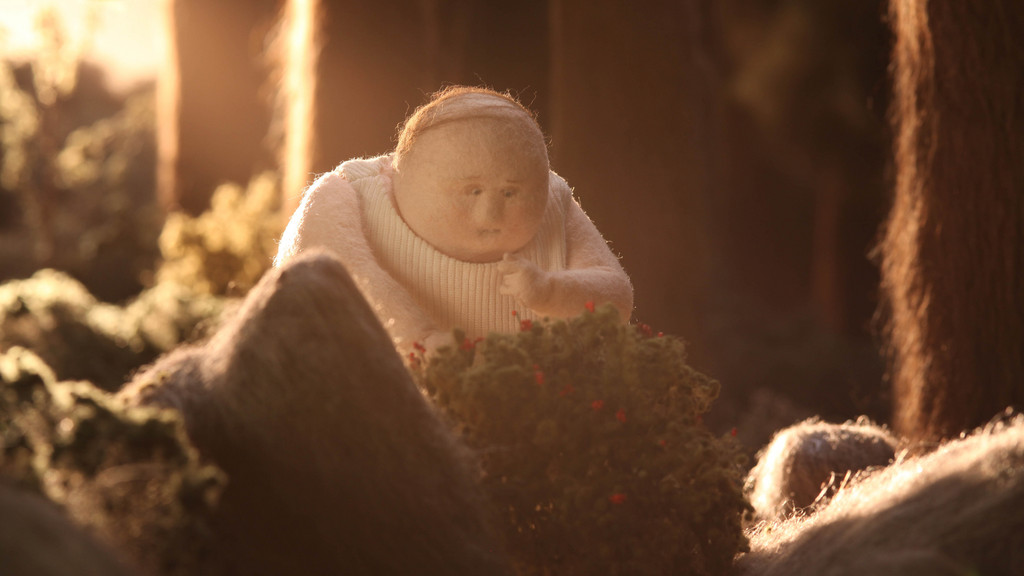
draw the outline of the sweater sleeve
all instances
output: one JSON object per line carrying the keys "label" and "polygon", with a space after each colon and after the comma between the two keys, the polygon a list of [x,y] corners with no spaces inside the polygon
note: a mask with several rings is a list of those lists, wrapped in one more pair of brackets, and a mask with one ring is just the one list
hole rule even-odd
{"label": "sweater sleeve", "polygon": [[341,255],[351,251],[354,244],[358,244],[362,232],[359,217],[358,199],[353,189],[335,172],[329,172],[318,179],[305,191],[301,203],[290,219],[279,244],[278,251],[274,263],[278,268],[304,250],[315,247],[325,248]]}
{"label": "sweater sleeve", "polygon": [[628,321],[632,314],[633,302],[633,292],[631,283],[618,258],[611,250],[601,234],[573,196],[572,191],[564,179],[551,172],[551,189],[554,197],[558,199],[563,207],[565,218],[566,256],[566,270],[552,274],[551,278],[555,286],[552,297],[547,304],[548,308],[538,310],[555,316],[568,316],[582,309],[584,302],[589,301],[597,304],[610,303],[618,309],[624,321]]}

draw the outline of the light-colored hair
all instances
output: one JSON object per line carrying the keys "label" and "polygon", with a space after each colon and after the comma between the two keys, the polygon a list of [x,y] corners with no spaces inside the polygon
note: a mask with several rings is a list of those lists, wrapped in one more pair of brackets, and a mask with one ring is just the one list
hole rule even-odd
{"label": "light-colored hair", "polygon": [[433,94],[428,102],[415,110],[399,128],[398,140],[394,153],[394,162],[396,167],[400,166],[402,159],[409,154],[419,136],[430,129],[453,121],[479,118],[506,119],[513,125],[520,127],[519,133],[526,138],[536,139],[547,161],[547,150],[543,133],[533,112],[508,93],[502,93],[488,88],[456,85],[443,89]]}

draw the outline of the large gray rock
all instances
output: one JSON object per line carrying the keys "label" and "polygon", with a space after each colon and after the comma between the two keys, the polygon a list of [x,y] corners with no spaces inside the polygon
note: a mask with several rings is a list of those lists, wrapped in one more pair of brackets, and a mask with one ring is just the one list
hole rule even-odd
{"label": "large gray rock", "polygon": [[114,552],[68,519],[56,505],[35,494],[20,490],[4,482],[0,482],[0,574],[7,576],[129,576],[134,574]]}
{"label": "large gray rock", "polygon": [[778,520],[830,497],[844,481],[861,471],[873,467],[885,466],[893,461],[898,442],[888,431],[865,420],[840,424],[828,423],[813,418],[778,431],[771,442],[759,453],[757,463],[746,479],[745,488],[757,519]]}
{"label": "large gray rock", "polygon": [[310,253],[268,273],[250,293],[240,309],[207,343],[173,352],[136,377],[119,395],[126,402],[174,407],[183,414],[189,436],[200,451],[226,472],[229,478],[214,528],[229,574],[505,574],[511,572],[482,513],[484,506],[471,460],[415,386],[385,332],[338,259],[323,253]]}
{"label": "large gray rock", "polygon": [[1018,417],[942,446],[927,455],[900,459],[888,467],[866,474],[839,490],[826,505],[808,515],[758,525],[751,537],[751,551],[737,561],[737,572],[743,576],[854,575],[927,575],[982,574],[989,576],[1024,575],[1024,417]]}

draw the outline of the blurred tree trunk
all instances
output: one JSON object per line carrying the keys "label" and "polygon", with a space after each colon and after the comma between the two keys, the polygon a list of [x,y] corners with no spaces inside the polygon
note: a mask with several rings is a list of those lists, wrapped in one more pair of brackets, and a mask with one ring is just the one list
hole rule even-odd
{"label": "blurred tree trunk", "polygon": [[550,1],[551,71],[550,69],[552,164],[578,192],[581,204],[621,259],[633,282],[637,306],[634,317],[660,330],[679,334],[695,344],[690,351],[701,354],[711,261],[706,201],[713,170],[716,118],[701,34],[707,32],[702,4],[697,0],[645,4],[643,9],[628,3],[596,3],[583,0],[554,0]]}
{"label": "blurred tree trunk", "polygon": [[267,140],[271,119],[270,85],[267,79],[266,38],[278,15],[279,0],[167,0],[168,4],[168,45],[170,56],[162,73],[159,118],[161,128],[160,165],[160,199],[166,208],[181,208],[193,213],[204,211],[215,187],[224,181],[247,182],[254,172],[275,166],[272,149]]}
{"label": "blurred tree trunk", "polygon": [[[434,9],[443,10],[448,3],[419,0],[398,0],[384,3],[373,0],[353,0],[346,2],[323,2],[320,23],[323,41],[316,67],[317,83],[314,107],[317,118],[311,157],[312,172],[327,172],[346,159],[383,154],[393,147],[397,126],[408,113],[424,100],[424,95],[437,90],[434,66],[438,57],[436,50],[444,50],[444,39],[435,29],[427,30]],[[432,46],[430,38],[443,44]]]}
{"label": "blurred tree trunk", "polygon": [[819,324],[832,334],[844,334],[847,329],[847,296],[844,289],[844,262],[841,253],[841,223],[844,204],[847,196],[843,176],[839,167],[826,163],[818,178],[819,187],[814,197],[813,227],[811,265],[811,298]]}
{"label": "blurred tree trunk", "polygon": [[891,312],[889,331],[895,404],[894,425],[898,432],[920,439],[937,439],[983,423],[1009,405],[1024,408],[1024,76],[1024,4],[1016,0],[993,0],[981,3],[916,0],[891,0],[890,12],[897,38],[894,55],[894,111],[896,138],[896,196],[882,247],[883,290]]}
{"label": "blurred tree trunk", "polygon": [[[500,6],[465,0],[401,0],[385,3],[369,0],[355,0],[348,2],[321,2],[318,22],[322,30],[322,41],[316,62],[315,128],[309,161],[313,173],[330,170],[340,162],[355,157],[383,154],[395,144],[396,126],[432,93],[449,84],[481,84],[515,93],[523,89],[543,91],[545,79],[543,71],[546,63],[545,0],[530,0]],[[543,110],[543,104],[526,99],[525,104]]]}
{"label": "blurred tree trunk", "polygon": [[315,174],[325,172],[348,158],[381,154],[392,148],[396,125],[428,94],[461,75],[464,60],[469,5],[466,0],[407,0],[385,3],[368,1],[343,3],[314,0],[287,0],[283,14],[280,36],[274,49],[279,79],[275,117],[283,142],[279,156],[282,173],[282,212],[287,218],[298,205],[303,191]]}

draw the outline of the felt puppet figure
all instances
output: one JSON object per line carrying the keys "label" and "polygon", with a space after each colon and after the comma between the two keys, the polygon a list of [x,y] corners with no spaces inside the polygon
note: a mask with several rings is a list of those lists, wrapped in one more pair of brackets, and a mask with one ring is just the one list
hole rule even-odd
{"label": "felt puppet figure", "polygon": [[483,88],[451,87],[440,92],[406,119],[393,154],[348,161],[316,180],[306,191],[282,238],[275,263],[278,267],[305,249],[321,246],[337,253],[402,353],[419,343],[429,350],[450,342],[452,329],[461,329],[471,338],[520,329],[521,322],[545,317],[562,318],[581,314],[588,304],[612,303],[626,322],[632,313],[633,295],[630,281],[598,230],[577,204],[567,183],[549,168],[545,139],[532,114],[512,97]]}

